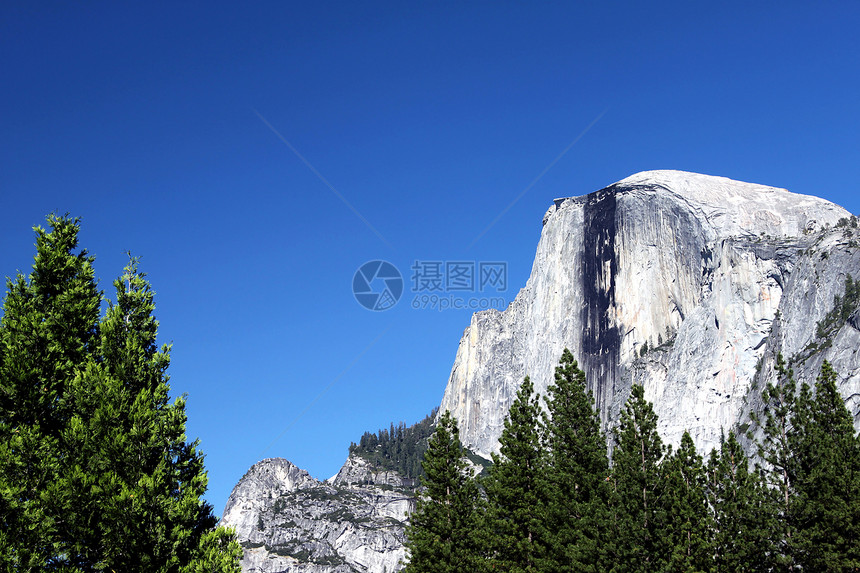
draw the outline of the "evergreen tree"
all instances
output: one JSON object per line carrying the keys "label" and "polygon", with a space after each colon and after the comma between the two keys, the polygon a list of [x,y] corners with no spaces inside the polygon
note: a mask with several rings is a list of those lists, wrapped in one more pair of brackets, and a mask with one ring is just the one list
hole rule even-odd
{"label": "evergreen tree", "polygon": [[[169,363],[169,347],[156,347],[157,323],[152,314],[154,310],[153,293],[133,258],[121,279],[115,281],[117,304],[109,307],[100,329],[100,362],[91,362],[76,380],[77,415],[67,433],[67,443],[76,445],[84,461],[68,470],[70,489],[79,492],[77,507],[91,507],[83,523],[75,538],[80,545],[83,532],[96,532],[97,543],[84,545],[91,552],[85,560],[118,570],[145,570],[172,571],[201,558],[201,538],[216,525],[212,508],[202,500],[207,480],[197,442],[187,443],[184,431],[186,421],[184,397],[169,404],[167,368]],[[90,468],[104,469],[95,475],[90,475]]]}
{"label": "evergreen tree", "polygon": [[179,573],[220,573],[224,572],[241,573],[239,563],[243,555],[242,547],[236,540],[233,531],[222,527],[205,531],[199,538],[196,547],[194,559],[179,568]]}
{"label": "evergreen tree", "polygon": [[860,446],[853,430],[852,418],[836,388],[836,375],[829,363],[824,362],[814,394],[808,384],[802,384],[798,393],[792,371],[779,355],[777,362],[778,382],[767,387],[763,396],[766,408],[764,420],[753,418],[763,430],[763,438],[759,444],[760,470],[768,485],[768,502],[763,509],[772,524],[769,546],[773,548],[774,560],[779,568],[818,571],[845,571],[860,568],[860,471]]}
{"label": "evergreen tree", "polygon": [[[111,305],[97,329],[100,294],[95,291],[89,257],[71,254],[77,243],[78,221],[51,217],[52,234],[39,230],[37,262],[29,283],[20,277],[7,296],[0,338],[3,342],[3,389],[32,394],[32,387],[54,388],[53,407],[15,411],[13,401],[2,403],[0,430],[12,434],[1,446],[11,453],[0,471],[0,488],[5,502],[0,522],[9,523],[29,514],[41,520],[39,545],[24,537],[0,536],[1,553],[16,570],[38,569],[70,571],[237,571],[241,549],[227,530],[216,530],[212,508],[202,500],[207,480],[197,442],[186,442],[184,398],[168,404],[167,366],[169,362],[168,348],[156,349],[157,323],[153,317],[153,294],[133,258],[117,288],[117,305]],[[72,357],[56,351],[56,340],[30,348],[30,355],[6,361],[17,339],[39,340],[41,324],[51,324],[54,306],[63,305],[70,324],[81,327],[59,331],[74,335],[79,350]],[[22,453],[19,437],[26,422],[39,431],[35,443],[38,460],[52,475],[22,492],[14,480]],[[57,288],[53,299],[43,296],[40,280],[47,276],[75,278],[88,288]],[[41,303],[33,306],[47,318],[39,321],[21,320],[24,296]],[[73,274],[68,270],[76,260],[83,270]],[[33,375],[23,380],[15,374],[30,371]],[[53,431],[45,432],[47,418]],[[70,296],[83,291],[88,297]]]}
{"label": "evergreen tree", "polygon": [[97,341],[97,327],[101,295],[96,287],[91,257],[83,250],[77,253],[78,219],[50,216],[48,220],[51,231],[35,227],[37,252],[29,280],[19,273],[14,281],[7,279],[7,290],[0,327],[0,502],[0,556],[15,570],[56,570],[67,564],[68,544],[64,535],[67,497],[57,483],[65,453],[62,449],[63,432],[70,418],[73,405],[67,390]]}
{"label": "evergreen tree", "polygon": [[[794,427],[806,413],[798,413],[796,408],[797,394],[793,371],[786,364],[783,357],[779,354],[775,368],[778,376],[776,383],[769,383],[762,395],[765,408],[763,420],[754,414],[750,417],[762,430],[762,440],[757,444],[758,462],[757,467],[765,483],[766,502],[761,509],[771,526],[768,547],[773,551],[772,558],[777,567],[790,569],[795,566],[793,545],[796,534],[796,523],[793,504],[796,492],[793,478],[796,474],[794,450],[796,446]],[[808,387],[801,392],[808,393]]]}
{"label": "evergreen tree", "polygon": [[474,571],[478,564],[479,552],[476,543],[478,488],[465,457],[465,451],[461,445],[456,421],[447,410],[441,417],[431,438],[423,460],[424,475],[421,480],[425,490],[419,497],[406,530],[407,541],[406,546],[411,558],[403,573],[458,573],[464,571]]}
{"label": "evergreen tree", "polygon": [[794,427],[795,462],[792,466],[795,490],[795,495],[790,516],[796,527],[796,534],[792,544],[795,559],[805,571],[848,571],[860,569],[860,444],[854,432],[853,421],[836,386],[836,373],[826,360],[816,383],[814,399],[805,384],[798,398]]}
{"label": "evergreen tree", "polygon": [[666,512],[666,528],[663,533],[664,541],[668,546],[670,551],[668,570],[682,572],[705,571],[711,567],[713,550],[711,540],[712,524],[705,492],[706,475],[701,456],[697,453],[691,436],[685,431],[678,449],[663,462],[663,494],[661,502]]}
{"label": "evergreen tree", "polygon": [[601,561],[602,540],[600,535],[606,530],[608,485],[605,479],[609,472],[606,440],[600,428],[600,422],[593,406],[593,398],[587,388],[584,371],[580,370],[571,352],[566,348],[555,371],[555,381],[548,389],[548,395],[545,399],[547,410],[543,415],[547,464],[544,472],[548,502],[546,526],[550,548],[546,565],[546,570],[600,571],[606,566]]}
{"label": "evergreen tree", "polygon": [[739,571],[762,572],[771,570],[772,552],[769,539],[769,530],[773,527],[772,516],[766,511],[764,481],[760,474],[750,470],[748,458],[733,432],[729,432],[728,438],[722,437],[719,451],[713,448],[707,466],[708,481],[707,492],[712,515],[714,565],[717,571]]}
{"label": "evergreen tree", "polygon": [[531,381],[526,376],[504,422],[504,427],[500,440],[500,454],[492,453],[493,463],[484,482],[487,499],[484,535],[490,557],[490,566],[496,570],[516,573],[540,571],[540,563],[546,553],[545,532],[545,495],[541,488],[544,457],[540,437],[540,406]]}
{"label": "evergreen tree", "polygon": [[660,501],[662,475],[660,464],[666,450],[657,431],[657,417],[650,402],[644,399],[644,388],[640,385],[634,385],[621,416],[619,425],[615,428],[612,473],[611,477],[613,492],[611,503],[612,537],[607,548],[613,558],[614,571],[625,572],[647,572],[660,570],[666,564],[668,548],[663,536],[666,525],[666,515]]}

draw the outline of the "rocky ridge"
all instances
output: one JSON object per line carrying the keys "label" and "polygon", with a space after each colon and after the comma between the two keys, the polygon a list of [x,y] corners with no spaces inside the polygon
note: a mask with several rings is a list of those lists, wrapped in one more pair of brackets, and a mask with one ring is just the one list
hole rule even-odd
{"label": "rocky ridge", "polygon": [[403,530],[407,516],[414,508],[412,480],[402,480],[393,472],[373,472],[364,459],[351,456],[338,475],[324,482],[313,479],[307,472],[280,458],[265,459],[254,465],[239,482],[229,497],[221,523],[234,528],[244,551],[242,566],[244,572],[323,573],[389,572],[398,571],[405,555]]}

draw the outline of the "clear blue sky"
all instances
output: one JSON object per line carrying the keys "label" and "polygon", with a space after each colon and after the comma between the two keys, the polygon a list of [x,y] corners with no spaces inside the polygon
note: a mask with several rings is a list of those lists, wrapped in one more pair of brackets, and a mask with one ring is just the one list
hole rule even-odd
{"label": "clear blue sky", "polygon": [[[502,261],[508,263],[508,303],[527,280],[545,211],[555,197],[585,194],[643,169],[682,169],[788,188],[822,196],[860,213],[860,5],[856,2],[605,2],[270,2],[248,7],[226,2],[118,3],[3,2],[0,14],[0,275],[29,270],[34,252],[32,227],[53,211],[83,217],[82,245],[94,254],[101,287],[109,292],[129,249],[139,257],[155,288],[161,340],[174,343],[171,373],[173,394],[188,393],[189,435],[201,438],[210,478],[209,498],[219,515],[233,486],[251,464],[265,457],[284,456],[320,479],[336,473],[352,440],[392,422],[418,420],[439,403],[470,310],[412,310],[409,268],[414,261]],[[396,307],[380,313],[363,309],[351,294],[353,275],[362,262],[388,259],[404,273],[406,291]],[[532,182],[581,134],[581,138],[532,186]]]}

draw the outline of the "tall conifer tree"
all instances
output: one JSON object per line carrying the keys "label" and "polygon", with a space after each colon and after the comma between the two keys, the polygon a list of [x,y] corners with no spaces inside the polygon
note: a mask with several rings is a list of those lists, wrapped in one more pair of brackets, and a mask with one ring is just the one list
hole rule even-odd
{"label": "tall conifer tree", "polygon": [[763,478],[756,472],[750,470],[749,459],[732,431],[727,438],[722,438],[719,450],[713,448],[707,465],[708,483],[707,488],[709,504],[713,515],[712,532],[714,563],[716,571],[747,571],[751,573],[770,571],[773,551],[770,546],[769,533],[773,526],[773,516],[766,510]]}
{"label": "tall conifer tree", "polygon": [[804,384],[798,397],[793,432],[795,462],[792,466],[795,495],[790,516],[794,523],[796,533],[792,545],[795,559],[805,571],[850,571],[860,569],[860,444],[854,432],[853,421],[836,386],[836,373],[826,360],[817,379],[814,396]]}
{"label": "tall conifer tree", "polygon": [[[797,413],[797,390],[793,371],[785,362],[783,355],[778,355],[776,365],[777,379],[775,383],[769,383],[762,394],[765,407],[763,419],[753,413],[752,420],[762,431],[762,437],[757,446],[758,461],[757,468],[765,483],[766,504],[762,508],[770,524],[768,546],[772,551],[772,558],[776,566],[790,569],[796,566],[794,551],[797,524],[794,518],[794,505],[796,494],[795,476],[797,460],[795,454],[796,441],[795,426],[807,413]],[[801,391],[808,392],[808,388]]]}
{"label": "tall conifer tree", "polygon": [[65,557],[69,551],[66,522],[67,494],[57,483],[67,452],[63,451],[63,435],[73,411],[69,387],[95,346],[101,293],[96,288],[91,257],[83,250],[77,252],[79,223],[77,219],[49,216],[50,232],[36,226],[36,254],[31,274],[26,278],[19,273],[14,280],[7,280],[7,290],[0,327],[0,501],[0,554],[15,571],[61,569],[73,556]]}
{"label": "tall conifer tree", "polygon": [[535,396],[532,382],[526,376],[504,422],[504,427],[500,440],[500,454],[493,453],[493,464],[484,483],[487,497],[487,506],[485,524],[485,538],[488,542],[491,569],[513,573],[533,572],[541,570],[541,563],[546,554],[545,503],[542,475],[544,468],[544,459],[540,436],[540,411],[539,398]]}
{"label": "tall conifer tree", "polygon": [[457,573],[465,571],[474,572],[480,565],[480,555],[476,539],[477,534],[479,493],[460,442],[457,422],[447,410],[440,418],[426,450],[422,464],[424,471],[421,481],[424,488],[416,503],[416,509],[411,515],[406,531],[407,541],[406,546],[410,557],[404,573]]}
{"label": "tall conifer tree", "polygon": [[565,349],[556,370],[554,383],[548,387],[547,410],[543,415],[547,464],[544,473],[548,503],[546,521],[550,550],[547,556],[547,570],[601,571],[605,565],[602,561],[602,537],[606,532],[608,485],[605,479],[609,472],[606,439],[600,428],[600,422],[594,408],[592,395],[587,389],[585,375],[569,350]]}
{"label": "tall conifer tree", "polygon": [[666,563],[669,556],[663,536],[666,524],[666,513],[660,502],[661,486],[661,462],[664,456],[665,448],[657,431],[657,417],[650,402],[644,399],[644,388],[640,385],[634,385],[621,416],[620,422],[614,431],[615,447],[613,451],[612,480],[613,493],[611,506],[613,534],[608,548],[613,557],[613,570],[621,572],[647,572],[660,570]]}
{"label": "tall conifer tree", "polygon": [[713,553],[711,537],[712,523],[705,491],[706,474],[701,456],[697,453],[692,439],[689,433],[685,431],[678,449],[663,462],[663,494],[660,501],[667,514],[666,527],[662,534],[671,554],[668,569],[681,572],[705,571],[710,568]]}

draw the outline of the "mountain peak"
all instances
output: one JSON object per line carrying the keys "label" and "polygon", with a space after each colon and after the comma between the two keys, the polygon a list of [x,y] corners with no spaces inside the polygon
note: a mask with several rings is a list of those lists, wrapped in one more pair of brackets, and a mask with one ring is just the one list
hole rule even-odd
{"label": "mountain peak", "polygon": [[544,225],[557,210],[591,201],[609,191],[617,196],[638,197],[646,201],[658,200],[689,211],[698,219],[707,235],[712,238],[735,236],[797,236],[807,232],[818,230],[842,217],[850,217],[850,213],[841,207],[818,197],[793,193],[786,189],[733,180],[729,178],[675,170],[652,170],[634,174],[596,192],[581,196],[556,200],[544,217]]}
{"label": "mountain peak", "polygon": [[756,208],[767,208],[779,210],[801,204],[806,205],[832,205],[824,199],[792,193],[785,189],[730,179],[725,177],[673,170],[655,170],[637,173],[619,181],[609,187],[618,190],[647,188],[669,192],[692,202],[716,207],[729,208],[733,205],[753,203]]}

